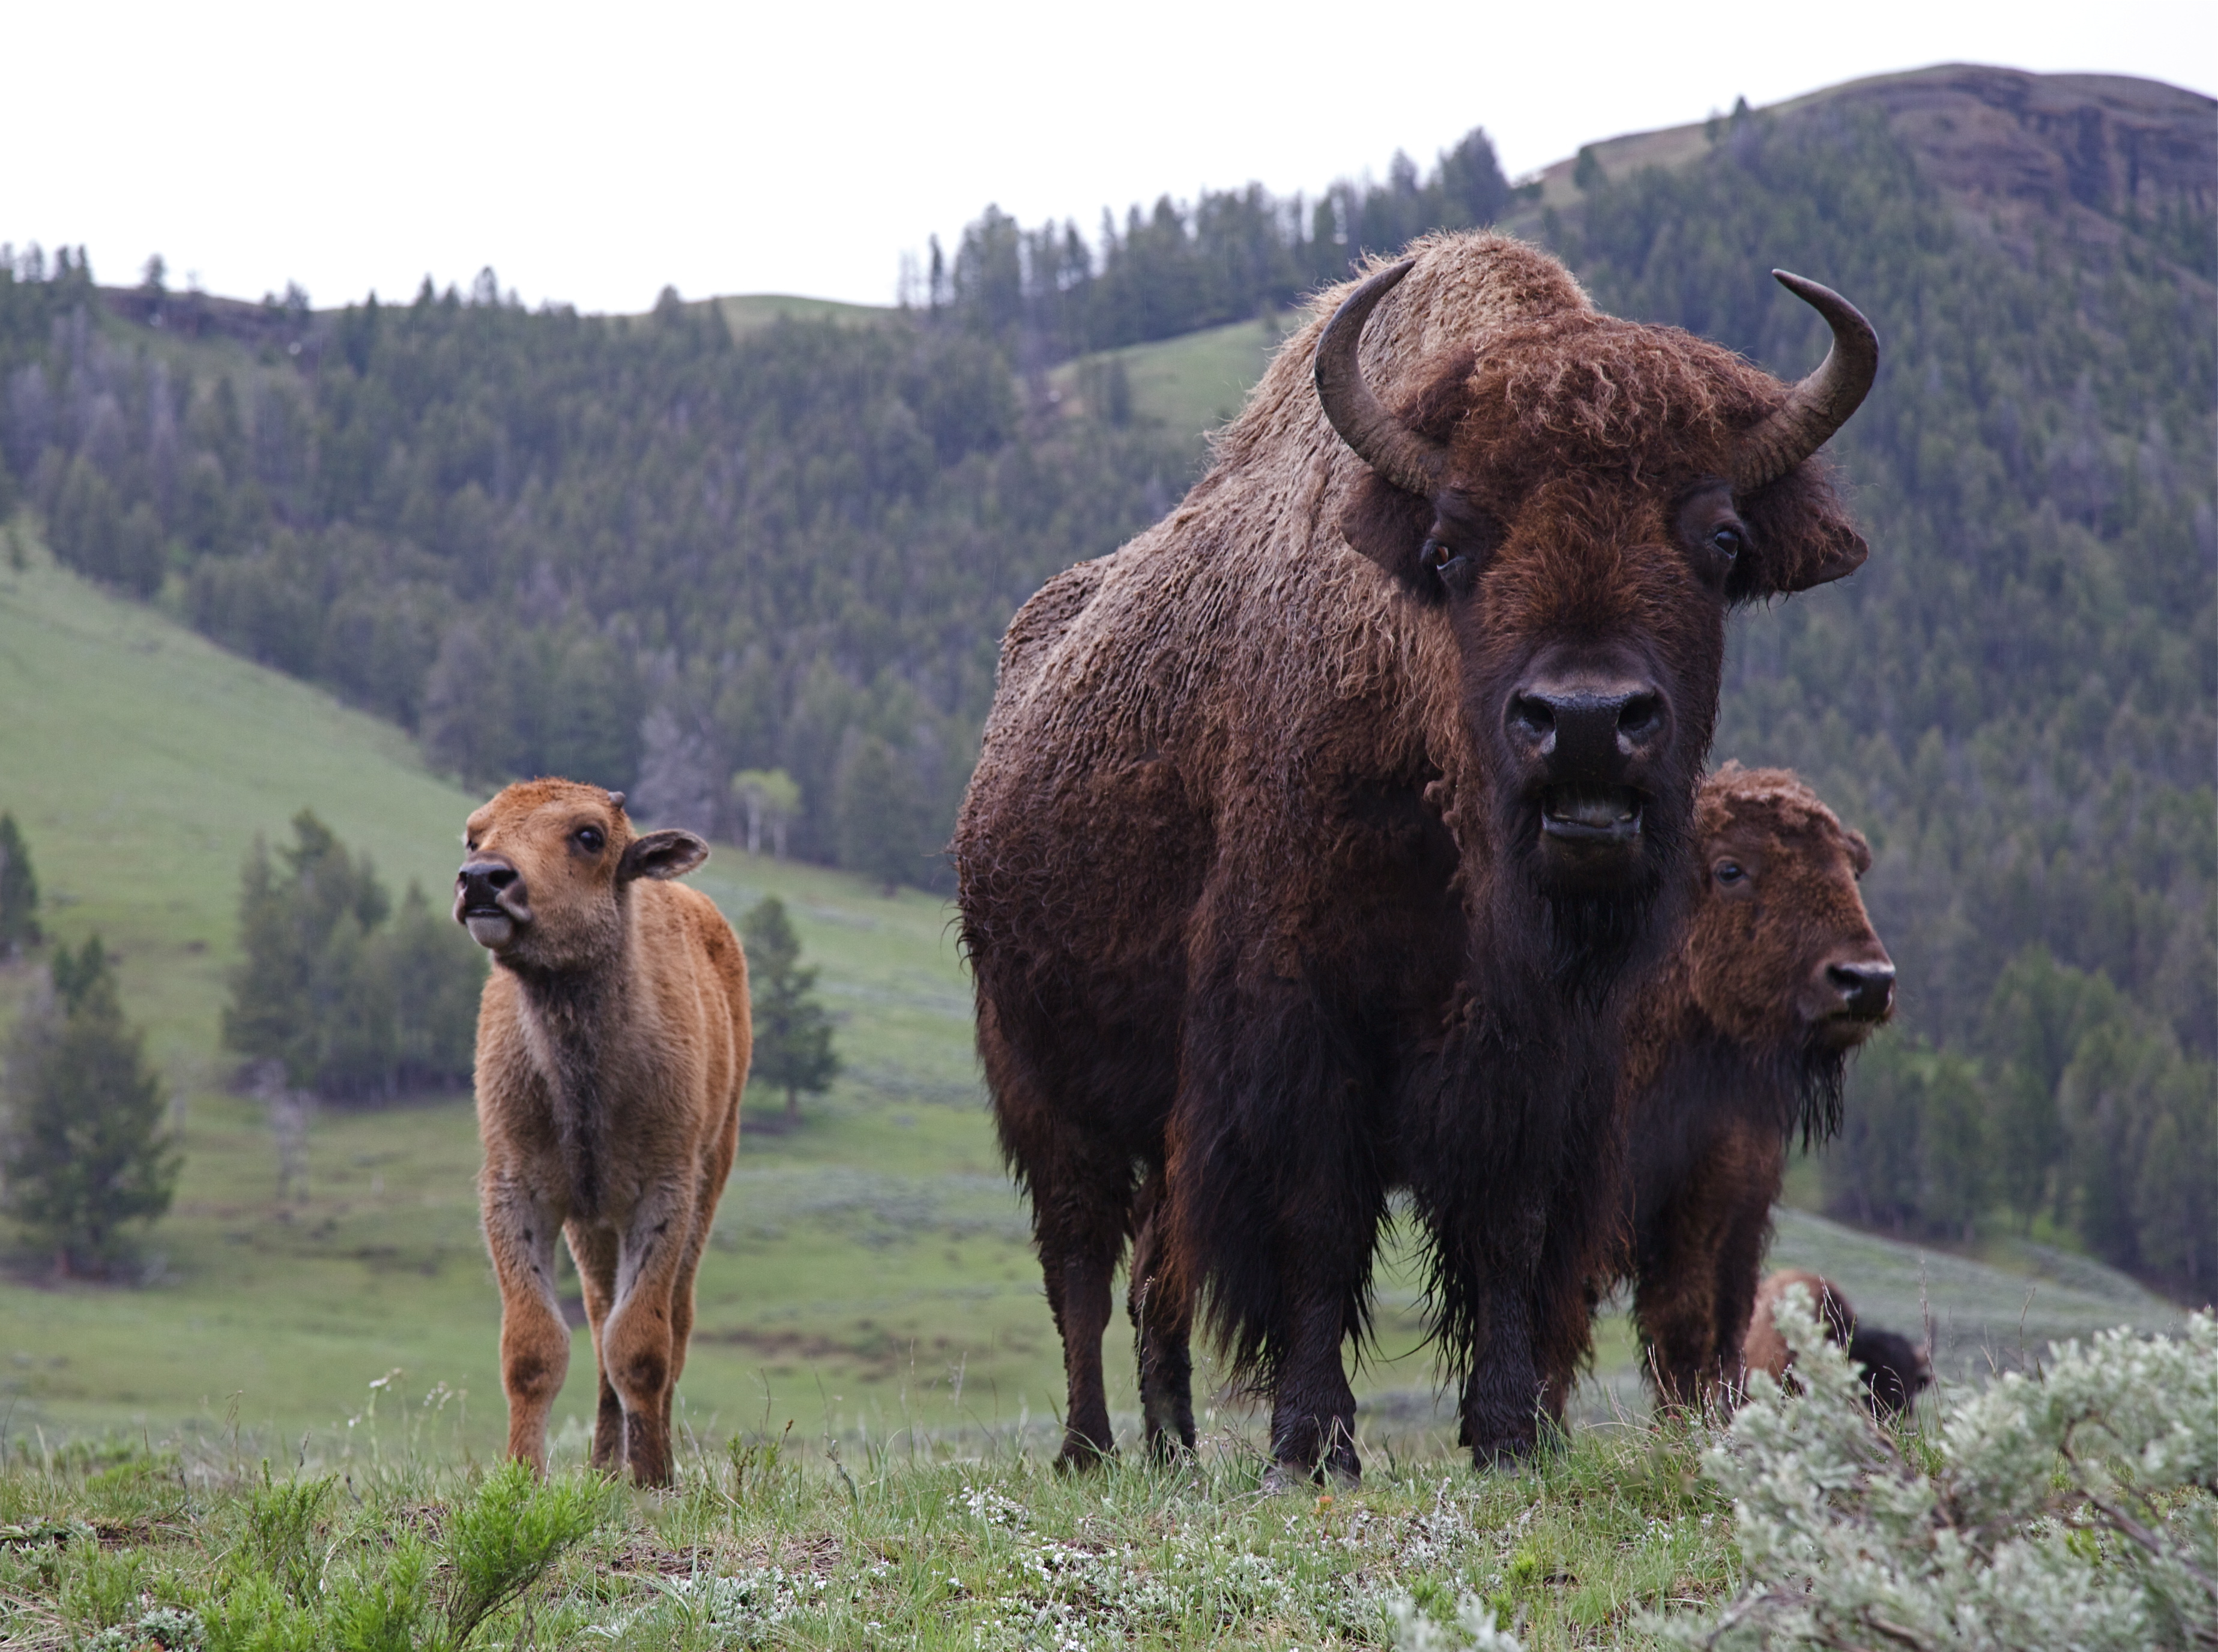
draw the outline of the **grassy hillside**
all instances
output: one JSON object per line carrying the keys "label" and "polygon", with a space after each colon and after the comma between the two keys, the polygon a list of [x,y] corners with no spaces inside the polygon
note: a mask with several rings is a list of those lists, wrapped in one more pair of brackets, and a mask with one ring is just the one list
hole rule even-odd
{"label": "grassy hillside", "polygon": [[[22,572],[0,572],[0,802],[23,822],[61,938],[99,930],[119,952],[126,1001],[175,1087],[188,1161],[176,1210],[154,1233],[139,1288],[53,1287],[28,1259],[0,1284],[0,1401],[15,1439],[119,1428],[222,1433],[228,1418],[263,1440],[344,1433],[390,1371],[383,1415],[404,1397],[423,1426],[480,1454],[496,1448],[503,1407],[492,1361],[498,1309],[474,1225],[474,1129],[465,1098],[319,1114],[312,1130],[307,1197],[279,1203],[275,1149],[258,1104],[227,1092],[216,1036],[240,859],[256,832],[276,838],[304,803],[374,857],[387,878],[444,890],[470,795],[424,771],[400,733],[294,680],[237,659],[146,609],[104,595],[35,554]],[[802,1432],[1051,1429],[1062,1392],[1059,1354],[1018,1203],[994,1154],[970,1055],[968,998],[944,903],[914,891],[887,900],[855,878],[720,848],[696,880],[734,918],[766,892],[786,900],[835,1012],[848,1071],[793,1135],[775,1131],[776,1098],[750,1123],[701,1283],[701,1319],[680,1401],[703,1438],[793,1418]],[[1917,1323],[1923,1281],[1960,1370],[1985,1340],[2012,1353],[2023,1311],[2029,1342],[2099,1322],[2162,1323],[2166,1310],[2098,1268],[2028,1294],[2034,1280],[1795,1220],[1781,1239],[1787,1259],[1823,1266],[1897,1322]],[[1424,1454],[1447,1445],[1411,1275],[1402,1266],[1386,1277],[1379,1352],[1359,1380],[1371,1438]],[[1629,1346],[1618,1322],[1606,1325],[1589,1415],[1634,1399]],[[1123,1426],[1133,1401],[1120,1333],[1112,1333],[1108,1369]],[[588,1414],[584,1333],[558,1419]],[[0,971],[0,1018],[32,987],[35,965]]]}
{"label": "grassy hillside", "polygon": [[1186,445],[1198,463],[1204,449],[1203,437],[1234,415],[1284,337],[1299,323],[1291,312],[1210,328],[1169,339],[1096,353],[1064,364],[1050,374],[1050,383],[1062,396],[1061,408],[1072,417],[1106,417],[1106,410],[1094,404],[1103,399],[1104,374],[1114,362],[1124,371],[1134,417],[1162,425],[1166,433]]}

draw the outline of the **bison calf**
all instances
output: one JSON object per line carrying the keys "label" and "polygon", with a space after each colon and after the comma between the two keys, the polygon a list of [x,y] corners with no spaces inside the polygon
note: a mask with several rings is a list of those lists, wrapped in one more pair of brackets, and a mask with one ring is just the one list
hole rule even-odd
{"label": "bison calf", "polygon": [[1760,1287],[1743,1348],[1746,1370],[1760,1370],[1783,1382],[1794,1358],[1774,1323],[1774,1307],[1790,1286],[1802,1285],[1808,1292],[1825,1339],[1843,1349],[1850,1361],[1860,1368],[1868,1405],[1878,1417],[1890,1421],[1906,1413],[1930,1379],[1930,1363],[1918,1347],[1899,1333],[1863,1327],[1838,1288],[1820,1276],[1805,1271],[1787,1270],[1771,1274]]}
{"label": "bison calf", "polygon": [[1630,1244],[1612,1271],[1638,1282],[1634,1311],[1650,1378],[1663,1403],[1692,1405],[1731,1398],[1792,1132],[1829,1134],[1836,1128],[1847,1057],[1892,1012],[1894,968],[1868,918],[1856,884],[1870,859],[1868,845],[1791,772],[1728,764],[1705,781],[1697,796],[1694,892],[1682,947],[1642,987],[1630,1014],[1623,1105],[1627,1114]]}
{"label": "bison calf", "polygon": [[707,896],[670,883],[706,858],[707,845],[683,830],[634,833],[618,792],[545,778],[510,786],[468,818],[454,914],[494,959],[481,1002],[476,1051],[477,1108],[485,1157],[480,1187],[483,1224],[502,1296],[501,1365],[510,1414],[509,1454],[544,1469],[547,1416],[567,1372],[571,1343],[554,1290],[554,1237],[565,1234],[579,1274],[600,1380],[592,1460],[596,1467],[626,1465],[641,1485],[671,1484],[670,1409],[693,1320],[693,1278],[734,1153],[751,1043],[746,963],[734,932]]}

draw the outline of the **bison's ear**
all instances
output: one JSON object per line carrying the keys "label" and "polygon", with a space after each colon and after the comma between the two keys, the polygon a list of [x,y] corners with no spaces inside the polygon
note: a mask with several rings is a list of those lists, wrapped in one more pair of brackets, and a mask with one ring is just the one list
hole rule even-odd
{"label": "bison's ear", "polygon": [[703,839],[691,832],[675,828],[654,831],[636,838],[625,848],[616,873],[619,883],[642,877],[666,880],[679,877],[703,863],[709,856],[709,846]]}
{"label": "bison's ear", "polygon": [[1434,514],[1430,502],[1395,486],[1372,472],[1363,479],[1341,517],[1341,529],[1349,544],[1408,590],[1426,596],[1437,596],[1437,584],[1421,566],[1421,553]]}
{"label": "bison's ear", "polygon": [[1838,502],[1829,470],[1818,461],[1808,461],[1745,501],[1735,501],[1759,548],[1756,566],[1747,571],[1748,589],[1736,595],[1766,596],[1800,591],[1843,578],[1857,570],[1868,558],[1868,548]]}
{"label": "bison's ear", "polygon": [[1851,861],[1856,875],[1860,878],[1869,871],[1874,860],[1867,838],[1859,831],[1849,829],[1845,833]]}

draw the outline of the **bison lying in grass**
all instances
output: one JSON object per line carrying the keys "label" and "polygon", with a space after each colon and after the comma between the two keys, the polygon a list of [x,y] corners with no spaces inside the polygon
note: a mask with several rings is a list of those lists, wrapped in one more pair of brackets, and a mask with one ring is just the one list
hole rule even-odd
{"label": "bison lying in grass", "polygon": [[1763,1370],[1776,1380],[1786,1381],[1795,1357],[1774,1322],[1774,1309],[1789,1288],[1799,1285],[1807,1292],[1825,1339],[1843,1350],[1850,1362],[1858,1366],[1869,1408],[1880,1420],[1893,1420],[1906,1413],[1931,1379],[1930,1364],[1924,1352],[1899,1333],[1864,1327],[1837,1287],[1820,1276],[1806,1271],[1787,1270],[1769,1276],[1757,1290],[1742,1354],[1746,1371]]}
{"label": "bison lying in grass", "polygon": [[1220,439],[1212,467],[1168,518],[1111,557],[1051,581],[1012,622],[994,704],[953,842],[982,1055],[1003,1148],[1025,1185],[1069,1377],[1065,1462],[1112,1449],[1100,1358],[1114,1273],[1143,1185],[1161,1190],[1159,1263],[1143,1281],[1142,1346],[1169,1350],[1143,1396],[1152,1426],[1189,1431],[1178,1395],[1188,1321],[1203,1302],[1241,1368],[1272,1394],[1273,1478],[1359,1472],[1342,1345],[1365,1327],[1372,1261],[1390,1189],[1406,1185],[1429,1242],[1440,1333],[1462,1381],[1463,1426],[1479,1463],[1533,1448],[1537,1412],[1588,1345],[1586,1287],[1612,1204],[1621,984],[1676,927],[1697,780],[1712,733],[1731,609],[1843,577],[1867,554],[1813,455],[1863,397],[1877,365],[1871,329],[1837,294],[1782,277],[1834,330],[1826,362],[1792,387],[1700,338],[1601,315],[1557,262],[1513,240],[1484,234],[1428,237],[1405,260],[1325,295]]}
{"label": "bison lying in grass", "polygon": [[600,1380],[592,1463],[627,1468],[641,1485],[671,1484],[670,1405],[692,1328],[694,1276],[734,1155],[751,1044],[746,966],[739,943],[712,901],[671,882],[705,859],[707,845],[683,830],[635,834],[618,793],[557,779],[512,784],[469,817],[454,913],[494,960],[481,1002],[474,1073],[485,1161],[480,1185],[483,1223],[502,1296],[501,1370],[509,1405],[509,1454],[544,1468],[548,1414],[569,1364],[570,1337],[554,1291],[554,1241],[565,1235],[579,1277]]}

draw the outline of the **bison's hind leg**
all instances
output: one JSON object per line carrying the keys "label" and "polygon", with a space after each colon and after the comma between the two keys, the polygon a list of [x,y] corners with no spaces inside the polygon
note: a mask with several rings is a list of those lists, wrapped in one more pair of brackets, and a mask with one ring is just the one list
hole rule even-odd
{"label": "bison's hind leg", "polygon": [[1126,1165],[1103,1165],[1092,1173],[1065,1176],[1047,1185],[1033,1180],[1034,1226],[1046,1290],[1064,1349],[1068,1404],[1065,1436],[1056,1465],[1066,1469],[1089,1466],[1115,1452],[1103,1370],[1103,1340],[1112,1309],[1112,1278],[1123,1250],[1126,1215],[1111,1179],[1118,1177],[1128,1190],[1131,1172]]}
{"label": "bison's hind leg", "polygon": [[1128,1312],[1135,1331],[1140,1395],[1148,1448],[1155,1461],[1174,1462],[1194,1451],[1197,1439],[1193,1413],[1191,1339],[1192,1302],[1181,1273],[1168,1265],[1164,1244],[1166,1214],[1161,1210],[1166,1188],[1164,1172],[1157,1168],[1144,1184],[1136,1208],[1137,1232],[1130,1269]]}

